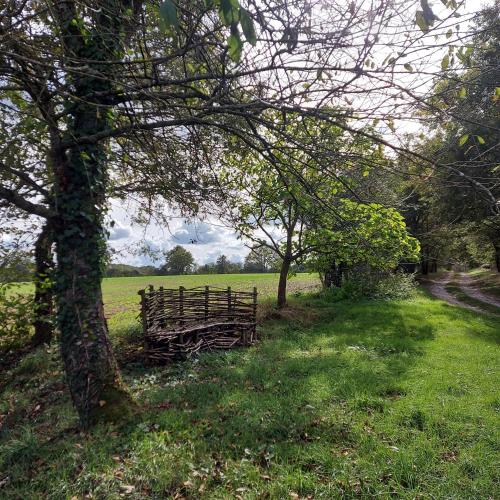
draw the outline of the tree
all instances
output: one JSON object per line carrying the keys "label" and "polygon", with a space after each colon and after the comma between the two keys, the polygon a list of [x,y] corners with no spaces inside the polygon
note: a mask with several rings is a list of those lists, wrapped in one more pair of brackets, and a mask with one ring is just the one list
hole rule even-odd
{"label": "tree", "polygon": [[259,273],[274,272],[280,268],[280,264],[279,259],[273,250],[266,247],[254,247],[245,258],[243,269],[244,272],[251,273]]}
{"label": "tree", "polygon": [[217,274],[225,274],[229,273],[230,262],[226,256],[222,254],[217,259],[215,265]]}
{"label": "tree", "polygon": [[175,275],[182,275],[192,273],[195,262],[192,254],[181,246],[177,245],[166,253],[165,258],[165,264],[160,269],[160,274]]}
{"label": "tree", "polygon": [[[389,163],[373,140],[360,135],[354,136],[346,132],[347,120],[344,120],[343,127],[320,122],[316,119],[290,116],[282,123],[279,115],[274,114],[273,118],[286,132],[266,139],[272,144],[264,158],[247,153],[243,149],[229,150],[226,158],[228,169],[223,176],[225,191],[231,194],[219,215],[243,237],[251,241],[255,247],[273,252],[280,263],[277,304],[279,308],[285,307],[287,282],[292,265],[307,257],[310,253],[334,242],[332,237],[321,239],[320,234],[324,236],[330,231],[356,231],[359,217],[353,220],[351,213],[356,212],[352,206],[350,212],[346,207],[350,196],[359,202],[369,172],[376,166],[385,167]],[[314,156],[307,153],[309,148],[314,148]]]}
{"label": "tree", "polygon": [[308,260],[310,266],[319,272],[325,287],[341,285],[342,275],[348,267],[361,263],[366,264],[375,269],[387,270],[395,268],[401,259],[417,261],[420,249],[418,241],[414,237],[409,236],[403,216],[393,208],[387,208],[377,204],[361,204],[348,199],[341,199],[339,209],[342,214],[342,218],[348,225],[332,225],[325,221],[321,221],[313,228],[309,229],[305,235],[305,239],[314,250]]}
{"label": "tree", "polygon": [[[357,111],[358,120],[376,117],[391,123],[400,103],[401,86],[391,84],[398,71],[408,64],[406,56],[418,53],[411,37],[398,36],[414,26],[414,8],[401,10],[398,4],[353,7],[344,1],[322,3],[278,1],[268,8],[250,0],[243,8],[237,1],[191,2],[143,2],[139,0],[106,0],[102,1],[50,0],[42,8],[37,0],[11,0],[3,10],[0,19],[2,46],[0,54],[0,103],[10,137],[2,151],[0,167],[0,198],[11,206],[49,222],[53,231],[56,255],[55,288],[62,357],[73,402],[85,427],[99,420],[125,415],[131,401],[121,382],[110,343],[102,303],[101,281],[104,271],[105,233],[103,220],[110,194],[131,192],[144,199],[146,214],[155,203],[148,203],[157,196],[182,204],[191,212],[206,197],[214,158],[227,137],[238,138],[255,152],[267,152],[266,130],[280,134],[275,122],[265,117],[264,110],[278,110],[284,115],[296,113],[316,117],[332,125],[343,123],[343,115],[325,106],[310,106],[309,97],[330,105],[369,90],[374,102]],[[386,61],[375,61],[382,31],[391,49]],[[433,35],[425,12],[416,18],[430,40]],[[241,30],[248,44],[260,44],[253,52],[242,46]],[[187,160],[186,178],[178,174]],[[359,133],[354,127],[347,128],[354,136]],[[409,100],[413,89],[405,88]]]}
{"label": "tree", "polygon": [[[426,274],[430,263],[437,262],[437,253],[446,254],[453,248],[464,258],[459,249],[459,241],[464,231],[475,236],[477,241],[487,240],[494,253],[497,269],[500,273],[500,217],[498,200],[500,195],[500,185],[498,178],[500,117],[498,110],[500,70],[500,31],[498,25],[500,6],[496,5],[483,10],[477,19],[475,32],[469,45],[459,49],[450,60],[450,66],[436,83],[432,105],[443,112],[433,119],[428,135],[422,135],[414,150],[419,150],[426,156],[433,156],[442,164],[449,165],[454,168],[434,170],[419,165],[410,169],[413,175],[420,171],[420,180],[411,183],[407,190],[414,200],[411,221],[413,234],[420,239],[422,248],[422,271]],[[449,255],[449,264],[454,261],[453,255]]]}

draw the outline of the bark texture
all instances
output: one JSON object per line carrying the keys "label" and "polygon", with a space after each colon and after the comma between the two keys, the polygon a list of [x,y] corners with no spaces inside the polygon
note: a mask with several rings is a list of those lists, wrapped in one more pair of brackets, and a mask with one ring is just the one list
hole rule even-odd
{"label": "bark texture", "polygon": [[57,323],[61,336],[61,351],[71,395],[82,426],[85,428],[101,420],[118,420],[129,414],[132,408],[131,399],[122,386],[117,365],[109,340],[107,323],[104,314],[101,286],[106,239],[103,224],[107,183],[107,144],[100,142],[80,144],[79,138],[101,133],[109,129],[111,119],[105,102],[89,95],[104,95],[112,91],[113,66],[104,61],[120,60],[123,23],[121,14],[128,2],[105,1],[94,22],[97,27],[90,36],[82,31],[75,19],[80,19],[75,2],[57,2],[57,13],[62,35],[63,49],[71,66],[71,60],[78,61],[85,59],[89,61],[85,71],[68,71],[68,81],[72,94],[67,104],[70,116],[66,136],[61,144],[53,144],[51,159],[55,175],[55,204],[54,233],[58,258],[56,275]]}
{"label": "bark texture", "polygon": [[291,263],[291,256],[286,255],[282,262],[280,273],[278,288],[277,306],[279,310],[286,306],[287,298],[286,300],[288,274],[290,269]]}

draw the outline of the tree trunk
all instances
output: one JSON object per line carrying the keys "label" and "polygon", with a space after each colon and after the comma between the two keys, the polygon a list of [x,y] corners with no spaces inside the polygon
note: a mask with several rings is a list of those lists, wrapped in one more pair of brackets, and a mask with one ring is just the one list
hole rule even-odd
{"label": "tree trunk", "polygon": [[[65,106],[69,114],[64,147],[57,143],[52,143],[52,159],[55,181],[54,232],[57,254],[56,284],[57,322],[61,337],[61,351],[71,395],[82,426],[86,428],[100,420],[118,420],[130,414],[133,405],[130,397],[122,386],[117,365],[109,340],[107,323],[104,315],[101,285],[103,274],[106,240],[103,224],[107,183],[107,145],[101,141],[79,144],[79,139],[104,132],[111,126],[107,103],[99,101],[99,96],[93,100],[89,95],[106,95],[113,91],[113,66],[108,60],[121,60],[124,13],[130,2],[104,2],[96,15],[97,29],[88,37],[74,21],[78,16],[75,2],[60,2],[55,6],[62,33],[62,46],[68,57],[68,83],[72,88]],[[86,70],[82,72],[78,65],[80,60],[86,60]],[[72,60],[77,67],[75,71],[71,70]]]}
{"label": "tree trunk", "polygon": [[[103,259],[105,255],[105,237],[103,225],[104,210],[102,205],[105,186],[105,167],[102,148],[98,146],[88,146],[84,149],[75,147],[58,166],[57,191],[56,203],[58,214],[55,220],[54,232],[58,259],[56,277],[57,323],[61,337],[61,351],[71,395],[82,425],[85,429],[99,420],[116,420],[129,413],[130,398],[122,387],[116,362],[108,336],[108,328],[104,314],[101,287],[103,272]],[[99,119],[85,112],[75,117],[75,130],[88,130]]]}
{"label": "tree trunk", "polygon": [[428,275],[429,271],[429,262],[427,256],[423,255],[421,261],[421,274],[424,275]]}
{"label": "tree trunk", "polygon": [[34,309],[34,335],[32,339],[32,345],[37,346],[50,343],[53,337],[54,328],[53,319],[53,274],[54,266],[52,250],[53,238],[52,232],[48,221],[44,226],[35,244],[35,265],[36,267],[34,280],[35,286]]}
{"label": "tree trunk", "polygon": [[342,286],[342,282],[344,278],[344,275],[346,271],[346,265],[342,262],[338,264],[334,261],[331,264],[330,268],[325,274],[325,287],[328,288],[334,287],[339,288]]}
{"label": "tree trunk", "polygon": [[494,244],[495,258],[496,269],[499,273],[500,271],[500,244]]}
{"label": "tree trunk", "polygon": [[285,308],[287,300],[286,296],[287,286],[287,279],[291,264],[291,257],[286,255],[282,262],[280,273],[278,288],[277,306],[279,310],[280,309]]}

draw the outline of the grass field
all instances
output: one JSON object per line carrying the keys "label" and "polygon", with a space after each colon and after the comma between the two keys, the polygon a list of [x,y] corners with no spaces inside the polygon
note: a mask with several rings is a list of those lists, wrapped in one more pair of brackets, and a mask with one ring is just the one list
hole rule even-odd
{"label": "grass field", "polygon": [[[0,406],[0,498],[193,498],[275,498],[455,498],[466,499],[499,498],[500,396],[498,386],[500,320],[453,307],[419,292],[417,299],[397,302],[368,301],[332,303],[319,295],[292,297],[290,308],[280,316],[273,312],[259,327],[261,341],[252,348],[215,354],[205,353],[199,359],[164,367],[146,368],[138,364],[123,367],[124,379],[142,409],[136,420],[120,427],[103,425],[87,434],[80,434],[62,378],[56,346],[30,354],[19,365],[1,376],[4,385]],[[125,279],[106,280],[105,293],[109,304],[134,304],[136,289],[152,280]],[[240,275],[222,283],[236,287]],[[240,286],[253,286],[252,277]]]}
{"label": "grass field", "polygon": [[[166,288],[183,286],[189,288],[208,285],[219,287],[226,287],[231,286],[234,290],[251,291],[255,285],[258,289],[258,298],[259,302],[275,298],[279,276],[276,272],[267,274],[235,274],[211,275],[159,276],[108,278],[103,279],[103,298],[105,306],[105,313],[108,320],[111,336],[125,335],[127,331],[138,327],[139,301],[138,291],[150,285],[157,287],[162,286]],[[288,292],[290,296],[312,292],[318,290],[320,284],[317,274],[299,273],[290,279],[288,285]],[[14,290],[19,293],[32,291],[33,287],[31,283],[23,283]]]}

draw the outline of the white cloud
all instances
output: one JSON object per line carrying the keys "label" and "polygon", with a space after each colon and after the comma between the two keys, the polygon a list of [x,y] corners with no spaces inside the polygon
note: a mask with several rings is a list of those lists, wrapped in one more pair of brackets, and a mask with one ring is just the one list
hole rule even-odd
{"label": "white cloud", "polygon": [[[188,221],[172,213],[167,228],[153,221],[145,227],[133,224],[131,220],[136,207],[132,201],[127,204],[112,201],[109,218],[114,221],[114,228],[109,227],[110,235],[110,242],[113,249],[113,261],[134,265],[161,265],[163,258],[163,253],[177,245],[181,245],[192,253],[197,263],[201,265],[210,262],[214,262],[220,254],[225,254],[232,262],[242,262],[249,250],[232,230],[221,225],[220,221],[209,217],[205,220]],[[140,248],[149,248],[149,252],[141,254],[137,253]]]}
{"label": "white cloud", "polygon": [[131,233],[131,228],[128,226],[124,226],[119,223],[115,223],[115,225],[109,229],[109,233],[110,233],[108,238],[110,241],[114,241],[124,239],[130,237]]}

